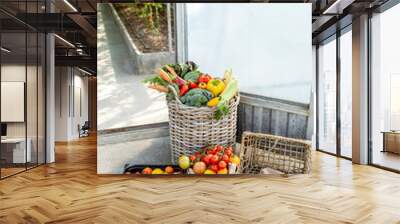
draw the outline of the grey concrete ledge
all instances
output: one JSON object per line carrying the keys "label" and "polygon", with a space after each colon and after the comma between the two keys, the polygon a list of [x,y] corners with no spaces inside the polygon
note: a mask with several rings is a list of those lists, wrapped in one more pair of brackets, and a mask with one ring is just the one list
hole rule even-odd
{"label": "grey concrete ledge", "polygon": [[259,107],[272,109],[301,115],[306,116],[310,115],[309,106],[310,105],[291,101],[273,98],[246,93],[240,92],[241,96],[240,104],[241,103]]}
{"label": "grey concrete ledge", "polygon": [[104,145],[115,144],[125,142],[135,141],[139,140],[155,138],[165,137],[169,136],[169,126],[167,121],[162,123],[150,124],[130,127],[126,127],[113,129],[101,130],[98,131],[98,145]]}

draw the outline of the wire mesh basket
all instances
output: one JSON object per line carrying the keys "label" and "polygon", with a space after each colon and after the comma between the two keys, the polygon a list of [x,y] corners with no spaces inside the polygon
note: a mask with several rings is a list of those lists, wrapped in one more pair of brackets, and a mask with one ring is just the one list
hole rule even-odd
{"label": "wire mesh basket", "polygon": [[311,164],[311,146],[309,142],[301,140],[259,133],[244,132],[242,136],[241,151],[241,164],[239,172],[246,174],[258,174],[264,168],[270,168],[281,171],[286,174],[292,174],[309,173]]}
{"label": "wire mesh basket", "polygon": [[176,164],[180,155],[190,155],[202,148],[212,145],[221,145],[225,147],[234,144],[236,140],[237,114],[237,109],[240,97],[239,94],[229,101],[228,105],[229,109],[229,113],[225,115],[219,120],[215,119],[215,114],[216,108],[204,107],[196,107],[184,105],[178,100],[171,100],[167,102],[169,113],[169,127],[170,135],[171,157],[172,163]]}

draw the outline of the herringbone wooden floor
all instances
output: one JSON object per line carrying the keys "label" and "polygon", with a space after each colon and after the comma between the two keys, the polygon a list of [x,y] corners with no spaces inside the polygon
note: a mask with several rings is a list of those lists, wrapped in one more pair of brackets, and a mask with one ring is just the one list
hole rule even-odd
{"label": "herringbone wooden floor", "polygon": [[381,170],[373,167],[353,165],[348,161],[317,152],[313,156],[313,169],[311,175],[298,175],[287,178],[274,176],[229,178],[144,178],[128,176],[96,176],[96,139],[92,137],[80,141],[57,145],[57,163],[40,167],[7,179],[0,181],[0,223],[174,223],[351,223],[400,223],[400,175]]}

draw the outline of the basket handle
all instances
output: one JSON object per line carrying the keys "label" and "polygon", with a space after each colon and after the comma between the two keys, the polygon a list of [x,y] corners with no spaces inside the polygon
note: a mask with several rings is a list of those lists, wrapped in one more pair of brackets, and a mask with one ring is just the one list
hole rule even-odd
{"label": "basket handle", "polygon": [[178,103],[182,105],[183,103],[180,101],[179,96],[174,87],[171,86],[173,85],[168,85],[168,88],[171,90],[175,97],[175,99]]}

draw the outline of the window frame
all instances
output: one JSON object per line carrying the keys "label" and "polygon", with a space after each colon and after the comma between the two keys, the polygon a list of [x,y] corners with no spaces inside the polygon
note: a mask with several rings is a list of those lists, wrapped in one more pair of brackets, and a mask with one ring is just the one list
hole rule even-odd
{"label": "window frame", "polygon": [[[315,142],[316,140],[316,151],[322,152],[331,155],[348,160],[352,160],[352,158],[342,155],[341,151],[341,116],[340,118],[341,110],[340,106],[341,104],[341,88],[340,90],[341,82],[341,68],[340,59],[341,61],[340,48],[341,36],[348,32],[352,32],[352,23],[350,23],[333,34],[322,40],[316,44],[316,71],[315,75],[316,83],[316,135]],[[332,41],[336,41],[336,102],[336,152],[334,153],[325,150],[320,148],[319,137],[320,126],[319,123],[319,114],[320,110],[319,105],[320,98],[319,97],[320,92],[319,91],[320,86],[319,71],[319,52],[318,50],[321,44],[325,44]]]}

